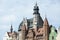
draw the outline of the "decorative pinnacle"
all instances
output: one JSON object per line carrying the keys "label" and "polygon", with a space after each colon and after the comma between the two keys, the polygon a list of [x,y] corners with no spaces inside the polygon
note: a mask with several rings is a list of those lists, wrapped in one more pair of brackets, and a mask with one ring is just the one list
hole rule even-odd
{"label": "decorative pinnacle", "polygon": [[11,23],[11,30],[10,28],[11,34],[13,32],[13,28]]}
{"label": "decorative pinnacle", "polygon": [[37,0],[36,2],[36,7],[37,5]]}

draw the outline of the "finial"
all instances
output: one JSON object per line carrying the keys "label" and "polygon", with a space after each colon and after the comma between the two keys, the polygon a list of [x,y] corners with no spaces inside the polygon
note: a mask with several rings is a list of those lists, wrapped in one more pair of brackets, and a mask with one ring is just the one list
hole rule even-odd
{"label": "finial", "polygon": [[11,23],[11,30],[10,28],[11,34],[13,32],[13,28]]}
{"label": "finial", "polygon": [[37,0],[36,2],[36,7],[37,5]]}

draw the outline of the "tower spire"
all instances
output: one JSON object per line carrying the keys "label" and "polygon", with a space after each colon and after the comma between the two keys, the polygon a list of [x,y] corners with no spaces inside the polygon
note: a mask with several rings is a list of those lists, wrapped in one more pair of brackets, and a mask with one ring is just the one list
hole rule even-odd
{"label": "tower spire", "polygon": [[33,10],[34,10],[34,13],[32,14],[39,14],[39,8],[37,4],[37,1],[36,3]]}
{"label": "tower spire", "polygon": [[44,24],[42,25],[49,25],[48,22],[46,15],[45,14]]}
{"label": "tower spire", "polygon": [[11,32],[12,34],[13,30],[12,24],[11,23],[10,33]]}
{"label": "tower spire", "polygon": [[37,0],[35,5],[37,6]]}
{"label": "tower spire", "polygon": [[33,21],[33,28],[36,29],[37,28],[38,30],[38,28],[43,26],[43,21],[41,17],[39,12],[39,8],[37,4],[37,1],[36,3],[33,10],[34,10],[33,16],[34,14]]}

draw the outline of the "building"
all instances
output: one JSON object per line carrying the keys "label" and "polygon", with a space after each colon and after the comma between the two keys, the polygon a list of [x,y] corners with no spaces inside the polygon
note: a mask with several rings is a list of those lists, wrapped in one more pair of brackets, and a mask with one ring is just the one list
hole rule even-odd
{"label": "building", "polygon": [[[50,27],[49,23],[49,24],[46,16],[44,20],[42,19],[42,17],[40,16],[40,13],[39,13],[39,7],[38,7],[37,3],[35,5],[33,10],[35,11],[33,12],[33,17],[29,19],[26,18],[23,18],[23,20],[21,22],[18,29],[18,32],[15,32],[15,31],[14,32],[12,26],[11,26],[10,32],[5,33],[7,34],[5,37],[6,38],[6,40],[50,40],[49,38],[51,38],[53,36],[52,34],[54,34],[55,33],[55,28],[54,27]],[[54,31],[54,32],[53,32]],[[55,34],[56,35],[56,34]],[[50,36],[51,35],[51,36]],[[56,37],[56,36],[55,36]],[[53,38],[54,38],[54,37]]]}
{"label": "building", "polygon": [[57,35],[57,31],[55,27],[51,25],[50,28],[49,39],[50,40],[56,40]]}
{"label": "building", "polygon": [[57,35],[56,39],[59,40],[60,40],[60,28],[59,26]]}
{"label": "building", "polygon": [[33,18],[29,19],[25,18],[23,18],[23,20],[20,24],[18,31],[18,40],[48,40],[49,38],[49,24],[47,18],[45,16],[44,22],[41,16],[40,17],[39,8],[37,5],[37,3],[36,3],[33,10],[34,10],[33,14]]}
{"label": "building", "polygon": [[10,32],[6,32],[3,38],[3,40],[17,40],[17,32],[13,31],[12,24],[11,27]]}

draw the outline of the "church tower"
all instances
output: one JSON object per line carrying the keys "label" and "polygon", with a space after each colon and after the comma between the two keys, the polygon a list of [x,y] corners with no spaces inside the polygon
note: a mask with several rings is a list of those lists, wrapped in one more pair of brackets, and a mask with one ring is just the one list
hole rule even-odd
{"label": "church tower", "polygon": [[44,38],[45,36],[44,40],[48,40],[49,36],[49,26],[47,18],[45,17],[43,25],[44,31]]}
{"label": "church tower", "polygon": [[39,11],[39,7],[37,5],[37,3],[36,3],[33,10],[34,10],[33,17],[33,28],[36,29],[36,28],[44,26],[43,25],[43,21],[40,15]]}

